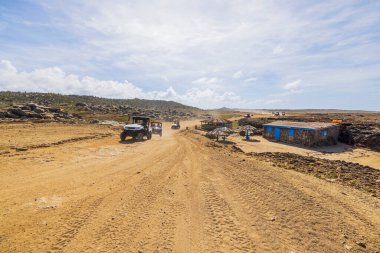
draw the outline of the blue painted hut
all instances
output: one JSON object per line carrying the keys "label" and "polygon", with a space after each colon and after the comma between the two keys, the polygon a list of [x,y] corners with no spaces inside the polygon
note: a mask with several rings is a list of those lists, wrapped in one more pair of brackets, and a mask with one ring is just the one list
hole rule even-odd
{"label": "blue painted hut", "polygon": [[276,141],[297,144],[302,144],[306,146],[313,146],[328,145],[337,144],[340,128],[339,124],[318,122],[302,122],[280,121],[276,121],[271,123],[263,125],[264,129],[263,137]]}

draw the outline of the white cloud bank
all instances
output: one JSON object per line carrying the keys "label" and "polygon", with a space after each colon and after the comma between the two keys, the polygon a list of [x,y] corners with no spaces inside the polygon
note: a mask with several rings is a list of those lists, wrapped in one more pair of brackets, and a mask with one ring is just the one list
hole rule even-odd
{"label": "white cloud bank", "polygon": [[[380,46],[378,32],[380,25],[380,1],[340,0],[308,1],[297,0],[291,1],[262,1],[258,0],[220,1],[183,0],[171,1],[160,0],[140,1],[110,0],[37,0],[28,2],[36,8],[21,8],[17,4],[10,12],[4,6],[4,26],[0,25],[0,59],[9,59],[21,70],[28,70],[28,75],[33,76],[37,71],[61,72],[62,77],[80,85],[73,85],[68,91],[56,86],[56,92],[77,92],[94,94],[98,88],[98,96],[116,96],[172,99],[192,105],[211,108],[221,106],[236,107],[228,103],[239,95],[252,105],[244,103],[242,107],[263,107],[267,100],[277,107],[303,108],[313,106],[317,108],[378,109],[380,105],[378,97],[380,77]],[[100,80],[127,80],[133,81],[136,86],[128,82],[113,82]],[[32,82],[40,89],[51,89],[38,82]],[[302,82],[283,87],[287,83],[302,79]],[[95,88],[85,87],[88,83],[96,83]],[[52,70],[49,66],[57,66],[61,69]],[[77,73],[77,77],[62,72]],[[33,15],[33,9],[41,10]],[[195,93],[202,98],[194,98]],[[356,99],[346,99],[347,95]]]}
{"label": "white cloud bank", "polygon": [[[241,98],[232,92],[218,92],[208,87],[194,87],[189,89],[183,94],[177,93],[175,89],[170,86],[167,90],[157,91],[146,91],[127,81],[122,82],[107,80],[99,80],[89,76],[81,77],[71,74],[65,73],[62,69],[55,67],[38,69],[28,72],[24,72],[18,71],[10,61],[0,60],[0,91],[7,91],[49,92],[64,94],[71,94],[90,95],[111,98],[141,98],[148,99],[171,100],[205,108],[207,106],[219,107],[226,103],[239,101]],[[200,83],[215,83],[217,80],[213,78],[202,78],[197,80]]]}

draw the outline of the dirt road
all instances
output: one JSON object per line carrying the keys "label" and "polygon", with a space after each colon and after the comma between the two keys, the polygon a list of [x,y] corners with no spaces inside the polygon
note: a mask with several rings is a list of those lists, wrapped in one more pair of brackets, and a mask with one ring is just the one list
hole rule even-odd
{"label": "dirt road", "polygon": [[230,146],[217,144],[192,131],[177,131],[166,129],[163,137],[154,136],[153,140],[140,143],[118,143],[116,135],[65,143],[0,156],[0,252],[380,252],[380,201],[366,193],[293,171],[280,169],[233,151]]}

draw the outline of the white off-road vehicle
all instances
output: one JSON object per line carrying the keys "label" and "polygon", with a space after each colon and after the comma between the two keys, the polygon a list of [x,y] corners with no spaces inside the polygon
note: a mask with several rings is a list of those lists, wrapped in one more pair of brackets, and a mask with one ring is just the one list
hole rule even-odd
{"label": "white off-road vehicle", "polygon": [[144,136],[145,138],[146,136],[149,141],[152,137],[152,129],[150,126],[150,118],[145,116],[134,116],[132,119],[132,124],[128,124],[123,127],[123,131],[120,135],[120,137],[121,141],[125,141],[126,137],[129,136],[138,141],[143,141]]}

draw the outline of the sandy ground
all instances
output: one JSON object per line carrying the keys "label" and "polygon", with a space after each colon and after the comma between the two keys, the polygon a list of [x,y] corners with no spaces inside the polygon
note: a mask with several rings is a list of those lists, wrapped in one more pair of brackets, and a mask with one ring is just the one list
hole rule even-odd
{"label": "sandy ground", "polygon": [[[171,130],[166,123],[163,137],[155,136],[151,141],[118,143],[118,132],[105,127],[93,126],[62,126],[40,124],[35,126],[36,135],[21,135],[13,133],[24,127],[17,128],[2,126],[1,141],[2,149],[10,152],[0,155],[0,252],[380,252],[380,200],[358,190],[321,180],[312,176],[278,168],[236,152],[232,152],[229,146],[217,144],[192,131]],[[37,146],[22,152],[15,151],[10,145]],[[92,135],[96,132],[95,138],[81,139],[74,138]],[[44,147],[45,143],[56,143]],[[58,142],[67,139],[74,141]],[[45,133],[57,133],[49,136]]]}
{"label": "sandy ground", "polygon": [[288,152],[303,155],[334,160],[340,160],[357,163],[373,167],[373,168],[380,169],[380,153],[362,148],[354,148],[351,146],[341,143],[337,145],[331,146],[311,148],[299,145],[294,145],[283,143],[270,141],[260,136],[252,136],[250,141],[247,142],[244,137],[237,135],[232,135],[229,139],[245,152],[254,152],[258,153],[265,152]]}

